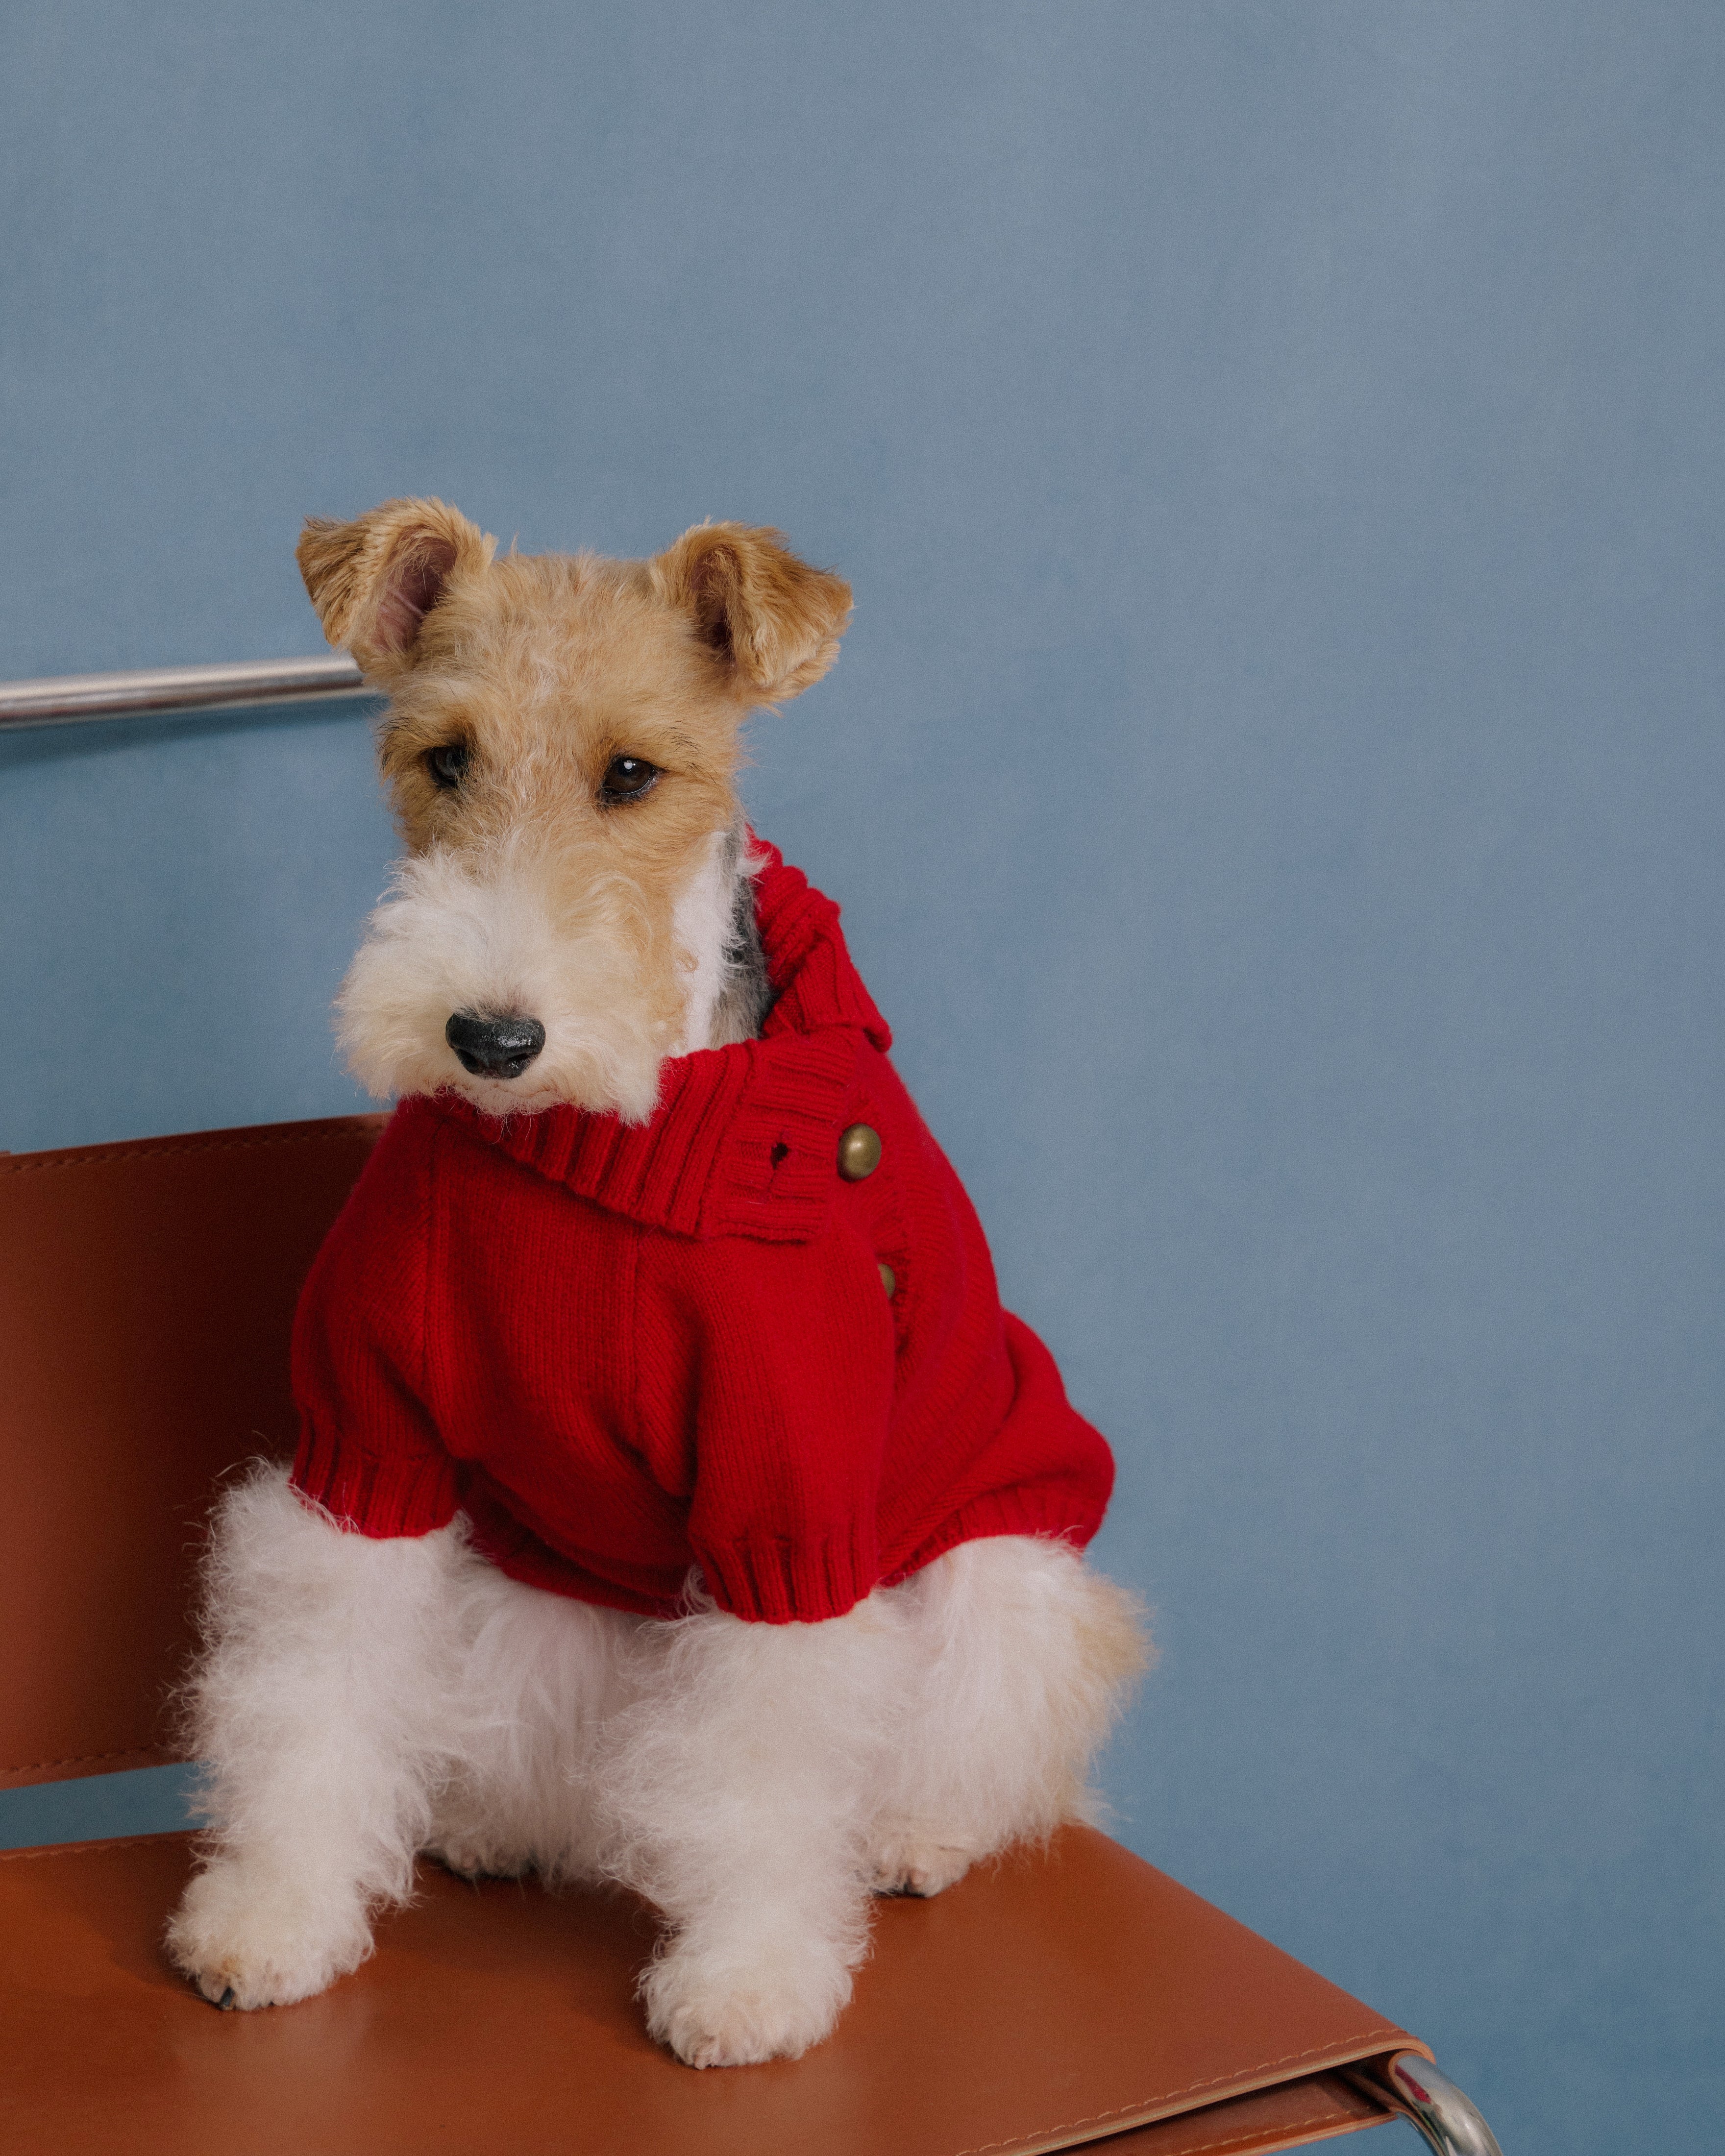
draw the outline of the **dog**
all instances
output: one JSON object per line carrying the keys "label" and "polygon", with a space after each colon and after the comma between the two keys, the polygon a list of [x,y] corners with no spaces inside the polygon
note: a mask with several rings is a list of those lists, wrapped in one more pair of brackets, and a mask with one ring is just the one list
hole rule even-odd
{"label": "dog", "polygon": [[1137,1605],[1082,1559],[1112,1479],[1106,1445],[1069,1407],[1045,1348],[999,1307],[980,1227],[886,1057],[890,1035],[845,955],[836,910],[749,831],[736,788],[743,721],[812,686],[834,661],[850,591],[765,530],[707,523],[649,562],[507,553],[452,507],[395,501],[351,523],[307,522],[298,561],[326,634],[387,698],[378,754],[406,850],[338,997],[340,1039],[360,1081],[400,1104],[305,1286],[293,1348],[302,1435],[293,1469],[256,1463],[218,1505],[205,1562],[202,1650],[186,1691],[188,1748],[207,1763],[201,1865],[168,1928],[170,1955],[209,2000],[244,2010],[308,1999],[363,1962],[378,1910],[408,1900],[421,1854],[461,1874],[624,1884],[655,1904],[665,1928],[639,1985],[649,2033],[696,2068],[798,2056],[832,2031],[866,1948],[870,1894],[937,1895],[977,1863],[1092,1812],[1091,1763],[1146,1656]]}

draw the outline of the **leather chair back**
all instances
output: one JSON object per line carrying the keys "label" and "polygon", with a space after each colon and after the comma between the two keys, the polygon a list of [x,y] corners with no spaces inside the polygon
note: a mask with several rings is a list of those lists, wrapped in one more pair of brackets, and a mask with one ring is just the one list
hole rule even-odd
{"label": "leather chair back", "polygon": [[169,1758],[168,1699],[191,1643],[188,1610],[203,1522],[218,1478],[241,1460],[290,1449],[295,1435],[286,1349],[297,1291],[318,1245],[356,1179],[384,1120],[372,1115],[0,1158],[0,1486],[5,1489],[6,1556],[0,1570],[0,1639],[6,1643],[4,1684],[0,1684],[0,1788],[157,1763]]}

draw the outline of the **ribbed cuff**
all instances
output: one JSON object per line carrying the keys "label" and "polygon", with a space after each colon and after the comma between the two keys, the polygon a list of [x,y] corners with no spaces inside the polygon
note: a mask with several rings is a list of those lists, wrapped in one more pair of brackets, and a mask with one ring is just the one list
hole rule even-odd
{"label": "ribbed cuff", "polygon": [[843,1615],[874,1589],[880,1575],[872,1532],[859,1527],[853,1534],[810,1543],[780,1538],[755,1538],[719,1552],[697,1548],[696,1553],[706,1586],[721,1608],[741,1619],[767,1623],[819,1622]]}
{"label": "ribbed cuff", "polygon": [[964,1543],[1003,1537],[1027,1537],[1057,1539],[1080,1551],[1086,1548],[1101,1524],[1103,1507],[1065,1486],[1042,1484],[983,1494],[960,1508],[906,1558],[889,1557],[882,1573],[882,1584],[896,1585]]}
{"label": "ribbed cuff", "polygon": [[305,1422],[290,1476],[291,1486],[331,1513],[343,1526],[376,1539],[421,1536],[447,1525],[459,1507],[454,1465],[446,1457],[418,1455],[379,1459]]}

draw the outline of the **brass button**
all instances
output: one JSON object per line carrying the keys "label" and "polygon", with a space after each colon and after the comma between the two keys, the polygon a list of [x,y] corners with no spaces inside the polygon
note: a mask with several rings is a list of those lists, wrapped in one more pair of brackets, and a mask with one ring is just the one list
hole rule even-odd
{"label": "brass button", "polygon": [[896,1292],[896,1282],[894,1270],[885,1263],[880,1263],[878,1269],[882,1286],[888,1298],[891,1298]]}
{"label": "brass button", "polygon": [[846,1128],[839,1141],[838,1163],[840,1173],[847,1179],[858,1182],[870,1176],[879,1165],[883,1150],[880,1136],[871,1127],[860,1123]]}

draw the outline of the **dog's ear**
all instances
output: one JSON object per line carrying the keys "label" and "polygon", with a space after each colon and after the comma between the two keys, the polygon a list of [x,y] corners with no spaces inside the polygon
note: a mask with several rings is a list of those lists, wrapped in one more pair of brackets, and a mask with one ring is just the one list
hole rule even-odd
{"label": "dog's ear", "polygon": [[649,566],[660,594],[690,617],[702,643],[733,671],[737,688],[751,703],[770,704],[793,696],[820,679],[832,665],[851,610],[851,588],[834,573],[812,568],[793,554],[775,531],[721,521],[693,527]]}
{"label": "dog's ear", "polygon": [[412,664],[424,617],[438,603],[452,577],[485,571],[496,543],[457,511],[434,499],[404,499],[388,502],[348,524],[314,518],[307,520],[295,552],[301,574],[331,644],[347,647],[365,675],[387,678]]}

